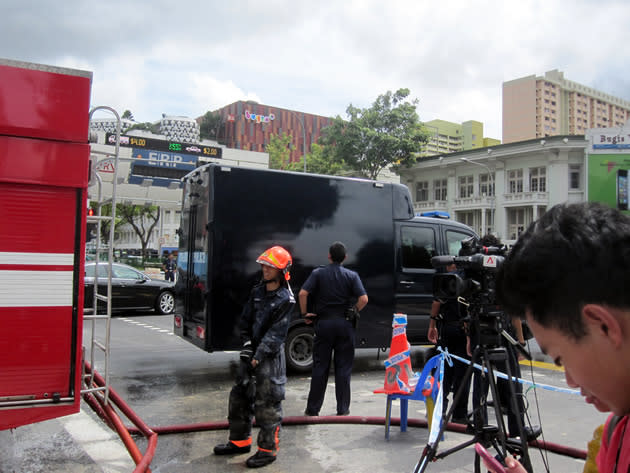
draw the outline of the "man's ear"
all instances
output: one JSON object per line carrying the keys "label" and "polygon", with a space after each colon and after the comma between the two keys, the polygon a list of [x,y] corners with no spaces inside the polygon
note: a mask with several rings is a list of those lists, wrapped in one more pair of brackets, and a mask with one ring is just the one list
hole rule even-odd
{"label": "man's ear", "polygon": [[589,332],[594,334],[598,333],[610,339],[616,348],[622,344],[624,336],[624,331],[617,311],[608,307],[597,304],[588,304],[583,307],[582,312],[585,324],[588,328]]}

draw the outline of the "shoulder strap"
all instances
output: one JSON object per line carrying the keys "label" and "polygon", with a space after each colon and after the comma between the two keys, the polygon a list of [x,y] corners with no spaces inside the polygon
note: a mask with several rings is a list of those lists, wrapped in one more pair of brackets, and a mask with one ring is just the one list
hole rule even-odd
{"label": "shoulder strap", "polygon": [[610,445],[611,438],[616,426],[620,421],[623,417],[624,416],[613,415],[610,420],[608,424],[607,430],[606,432],[607,444]]}

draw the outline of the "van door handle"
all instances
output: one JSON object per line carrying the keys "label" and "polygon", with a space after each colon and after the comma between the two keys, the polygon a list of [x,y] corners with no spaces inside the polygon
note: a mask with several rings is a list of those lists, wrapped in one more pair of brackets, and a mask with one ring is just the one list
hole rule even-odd
{"label": "van door handle", "polygon": [[400,281],[400,284],[410,285],[415,284],[415,281]]}

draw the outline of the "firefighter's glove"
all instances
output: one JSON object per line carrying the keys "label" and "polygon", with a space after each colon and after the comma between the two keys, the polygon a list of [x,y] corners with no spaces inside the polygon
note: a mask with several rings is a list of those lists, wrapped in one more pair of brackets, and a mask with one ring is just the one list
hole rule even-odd
{"label": "firefighter's glove", "polygon": [[246,341],[243,345],[240,355],[241,360],[247,363],[249,363],[253,355],[253,349],[251,341]]}

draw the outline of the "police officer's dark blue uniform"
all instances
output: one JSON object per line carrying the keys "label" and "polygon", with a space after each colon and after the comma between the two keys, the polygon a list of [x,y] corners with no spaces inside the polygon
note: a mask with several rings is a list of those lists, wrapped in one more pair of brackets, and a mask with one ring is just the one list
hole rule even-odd
{"label": "police officer's dark blue uniform", "polygon": [[[263,267],[264,280],[253,288],[241,315],[239,326],[243,348],[241,352],[242,368],[230,393],[228,410],[229,430],[229,439],[228,443],[215,446],[214,452],[218,455],[249,452],[252,444],[251,432],[253,415],[260,429],[257,440],[258,450],[256,454],[247,460],[247,467],[258,467],[266,465],[274,461],[278,448],[282,411],[281,403],[285,396],[286,368],[284,348],[289,322],[289,318],[295,302],[293,295],[287,284],[270,283],[266,278],[267,268]],[[256,262],[283,270],[288,281],[288,272],[291,262],[289,253],[281,247],[272,247],[258,258]]]}
{"label": "police officer's dark blue uniform", "polygon": [[[359,311],[367,304],[367,294],[357,273],[341,266],[346,255],[345,246],[338,241],[331,245],[329,255],[332,263],[327,266],[315,269],[304,284],[299,295],[301,311],[303,315],[315,315],[315,335],[313,351],[313,366],[311,383],[305,415],[318,415],[324,400],[331,360],[334,351],[337,415],[348,415],[351,396],[350,383],[355,344],[353,322],[346,319],[346,312],[354,303]],[[313,295],[314,313],[307,313],[307,299],[309,294]]]}

